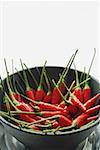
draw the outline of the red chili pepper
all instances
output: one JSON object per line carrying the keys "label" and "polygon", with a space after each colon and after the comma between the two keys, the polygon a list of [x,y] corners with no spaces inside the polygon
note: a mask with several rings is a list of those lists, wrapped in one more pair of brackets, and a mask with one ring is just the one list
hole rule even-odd
{"label": "red chili pepper", "polygon": [[72,125],[74,126],[72,127],[79,128],[85,124],[87,119],[89,115],[85,114],[81,114],[81,115],[74,119]]}
{"label": "red chili pepper", "polygon": [[86,103],[91,97],[91,89],[89,85],[87,84],[85,84],[85,86],[83,90],[84,103]]}
{"label": "red chili pepper", "polygon": [[62,112],[63,115],[69,119],[72,120],[72,118],[69,113],[69,110],[67,106],[65,106],[64,110]]}
{"label": "red chili pepper", "polygon": [[[34,90],[32,89],[28,90],[26,90],[26,96],[31,99],[34,100],[35,100]],[[32,103],[35,107],[35,103],[33,102]]]}
{"label": "red chili pepper", "polygon": [[[8,79],[9,74],[8,74],[7,79],[6,78],[8,88],[12,101],[10,101],[10,99],[8,95],[6,93],[6,95],[8,99],[11,103],[12,105],[15,109],[24,111],[33,112],[33,109],[31,108],[32,107],[27,104],[23,102],[18,102],[15,98],[11,89],[10,85],[9,84],[9,79],[8,81],[9,77]],[[22,113],[21,116],[22,118],[26,118],[27,121],[27,116],[29,117],[28,115],[25,115],[25,117]],[[6,68],[7,70],[6,60],[5,63]],[[31,116],[33,117],[35,115],[31,115],[30,116],[31,119]],[[6,72],[8,73],[8,71]],[[20,116],[20,115],[19,114],[19,116]]]}
{"label": "red chili pepper", "polygon": [[65,101],[63,101],[57,106],[63,108],[67,105],[66,104]]}
{"label": "red chili pepper", "polygon": [[34,113],[45,118],[50,117],[57,115],[61,115],[60,114],[62,115],[62,112],[60,111],[51,111],[53,112],[49,111],[40,111],[42,112],[38,112]]}
{"label": "red chili pepper", "polygon": [[43,102],[50,103],[51,101],[52,95],[50,85],[46,72],[46,71],[45,69],[44,74],[47,85],[48,91],[43,100]]}
{"label": "red chili pepper", "polygon": [[25,121],[29,123],[35,122],[36,120],[27,115],[23,114],[20,114],[19,116],[21,120]]}
{"label": "red chili pepper", "polygon": [[76,106],[69,100],[70,101],[66,100],[66,97],[62,95],[61,91],[59,89],[56,84],[54,80],[52,80],[53,83],[57,89],[62,98],[66,104],[67,107],[68,105],[68,110],[71,112],[69,113],[76,114],[77,110]]}
{"label": "red chili pepper", "polygon": [[40,131],[38,127],[34,125],[31,125],[31,127],[33,130]]}
{"label": "red chili pepper", "polygon": [[[65,101],[63,101],[57,106],[63,108],[66,106],[66,105]],[[75,83],[75,82],[74,80],[71,84],[70,88],[68,89],[71,91]],[[68,91],[64,97],[67,99],[68,97]],[[65,86],[63,82],[64,88]]]}
{"label": "red chili pepper", "polygon": [[[13,101],[17,108],[22,111],[33,112],[34,112],[34,111],[31,106],[23,102],[21,103],[17,103],[14,101]],[[29,116],[31,117],[35,116],[33,115],[33,114]]]}
{"label": "red chili pepper", "polygon": [[74,105],[74,106],[78,107],[81,112],[85,112],[86,110],[85,106],[81,103],[77,97],[72,93],[71,92],[65,84],[67,91],[68,89],[69,95],[70,93],[69,101],[73,103]]}
{"label": "red chili pepper", "polygon": [[78,75],[78,72],[77,72],[75,64],[74,63],[76,77],[76,86],[78,86],[74,89],[73,94],[79,99],[82,104],[83,102],[83,94],[82,90],[80,86]]}
{"label": "red chili pepper", "polygon": [[100,105],[96,105],[98,106],[95,106],[87,110],[86,111],[85,113],[89,115],[92,115],[96,112],[100,110]]}
{"label": "red chili pepper", "polygon": [[59,107],[52,104],[44,103],[45,102],[40,102],[39,104],[38,102],[38,107],[42,110],[48,111],[46,110],[53,111],[62,111],[63,109]]}
{"label": "red chili pepper", "polygon": [[96,120],[100,117],[97,115],[95,116],[94,116],[87,118],[87,123],[88,123],[94,120]]}
{"label": "red chili pepper", "polygon": [[43,102],[50,103],[52,98],[52,93],[50,92],[51,93],[48,92],[45,96],[43,100]]}
{"label": "red chili pepper", "polygon": [[61,97],[56,87],[54,87],[52,94],[52,104],[56,105],[57,104],[58,104],[61,98]]}
{"label": "red chili pepper", "polygon": [[66,116],[60,115],[59,114],[59,119],[58,120],[60,127],[64,127],[72,125],[72,121],[65,117]]}
{"label": "red chili pepper", "polygon": [[98,98],[99,100],[100,96],[100,93],[97,94],[86,102],[84,105],[86,108],[87,109],[88,109],[94,105],[96,102]]}
{"label": "red chili pepper", "polygon": [[64,85],[63,82],[62,82],[60,86],[60,90],[62,93],[63,95],[65,91],[66,90]]}
{"label": "red chili pepper", "polygon": [[[17,101],[22,102],[23,102],[23,99],[22,99],[20,94],[16,93],[13,92],[13,95]],[[9,94],[10,99],[11,97],[11,95]]]}
{"label": "red chili pepper", "polygon": [[69,98],[70,105],[68,107],[69,112],[74,115],[76,114],[78,110],[76,106],[70,101],[70,100]]}
{"label": "red chili pepper", "polygon": [[63,85],[63,90],[61,86],[62,86],[64,81],[65,81],[65,78],[69,70],[69,69],[71,66],[73,62],[78,50],[76,50],[75,54],[73,54],[68,63],[65,69],[63,70],[62,75],[61,75],[59,80],[57,84],[57,87],[54,87],[52,94],[52,104],[59,104],[60,103],[62,99],[60,94],[57,89],[57,88],[62,90],[61,93],[63,93],[65,88],[64,87]]}
{"label": "red chili pepper", "polygon": [[85,112],[86,110],[85,106],[83,105],[75,95],[71,94],[70,93],[69,101],[73,103],[74,105],[74,106],[78,107],[81,112]]}
{"label": "red chili pepper", "polygon": [[[26,87],[26,93],[27,97],[32,98],[30,99],[35,100],[34,90],[30,88],[28,80],[23,66],[22,60],[20,59],[21,64],[23,71],[24,78]],[[35,103],[34,104],[35,106]]]}
{"label": "red chili pepper", "polygon": [[[84,85],[83,91],[84,103],[86,103],[91,97],[91,89],[88,83],[89,82],[85,82],[85,87]],[[90,65],[86,79],[88,78],[92,65],[95,57],[96,51],[94,48],[94,54]]]}
{"label": "red chili pepper", "polygon": [[56,120],[52,125],[53,129],[56,129],[59,125],[59,124]]}
{"label": "red chili pepper", "polygon": [[45,92],[42,87],[42,81],[43,83],[42,79],[43,81],[43,76],[46,63],[46,60],[45,63],[43,67],[40,79],[40,82],[38,87],[36,91],[35,100],[38,101],[42,101],[46,94],[45,93]]}

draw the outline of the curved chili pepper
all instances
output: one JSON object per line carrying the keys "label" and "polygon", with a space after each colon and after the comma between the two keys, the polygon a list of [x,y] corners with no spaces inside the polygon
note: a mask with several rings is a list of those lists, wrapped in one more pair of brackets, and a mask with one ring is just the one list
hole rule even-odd
{"label": "curved chili pepper", "polygon": [[60,115],[59,116],[58,120],[60,127],[64,127],[72,125],[72,121],[65,117],[66,116]]}
{"label": "curved chili pepper", "polygon": [[81,115],[74,119],[72,124],[74,128],[79,128],[85,124],[87,119],[89,115],[87,114],[81,114]]}
{"label": "curved chili pepper", "polygon": [[49,111],[40,111],[42,112],[37,112],[34,114],[41,116],[45,118],[50,117],[61,114],[62,116],[62,112],[60,111],[51,111],[53,112]]}
{"label": "curved chili pepper", "polygon": [[57,111],[62,111],[63,109],[59,107],[52,104],[41,102],[38,104],[38,107],[42,110]]}
{"label": "curved chili pepper", "polygon": [[88,109],[94,105],[96,102],[98,98],[99,100],[100,96],[100,93],[97,94],[86,102],[84,105],[86,108],[87,109]]}
{"label": "curved chili pepper", "polygon": [[74,105],[74,106],[78,107],[81,112],[85,112],[86,110],[85,106],[83,105],[75,95],[71,94],[70,93],[69,101],[73,103]]}
{"label": "curved chili pepper", "polygon": [[69,96],[69,101],[73,103],[74,105],[75,106],[79,108],[81,112],[85,112],[86,110],[85,106],[81,103],[77,97],[69,90],[65,83],[64,83],[67,90],[68,90],[70,97]]}
{"label": "curved chili pepper", "polygon": [[95,116],[89,117],[87,118],[87,122],[85,123],[88,123],[94,120],[96,120],[100,117],[97,115]]}
{"label": "curved chili pepper", "polygon": [[21,120],[25,121],[29,123],[35,122],[36,120],[27,115],[23,114],[20,114],[19,116]]}
{"label": "curved chili pepper", "polygon": [[89,115],[91,115],[96,112],[100,110],[100,105],[96,105],[98,106],[95,106],[87,110],[86,111],[85,113]]}

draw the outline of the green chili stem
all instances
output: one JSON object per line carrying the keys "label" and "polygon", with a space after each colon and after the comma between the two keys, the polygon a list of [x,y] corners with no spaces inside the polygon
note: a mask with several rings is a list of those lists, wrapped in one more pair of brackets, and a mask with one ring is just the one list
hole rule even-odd
{"label": "green chili stem", "polygon": [[49,81],[46,73],[46,69],[45,68],[44,74],[47,85],[48,89],[48,92],[51,92],[51,89]]}
{"label": "green chili stem", "polygon": [[42,69],[42,72],[40,78],[40,82],[38,88],[38,90],[42,89],[43,76],[45,68],[45,66],[47,62],[46,60]]}
{"label": "green chili stem", "polygon": [[63,78],[63,77],[66,71],[66,74],[69,68],[68,67],[74,55],[75,54],[73,54],[70,59],[66,67],[63,71],[61,75],[60,76],[59,80],[58,80],[57,84],[58,88],[61,83]]}
{"label": "green chili stem", "polygon": [[[71,84],[70,89],[69,87],[70,92],[74,86],[75,82],[75,79]],[[69,92],[67,92],[65,96],[66,100],[69,94]]]}
{"label": "green chili stem", "polygon": [[19,93],[16,87],[15,83],[14,70],[14,63],[12,58],[12,67],[13,79],[13,86],[16,93],[19,94]]}
{"label": "green chili stem", "polygon": [[19,83],[18,80],[16,80],[14,81],[18,83],[17,84],[19,87],[22,93],[24,94],[24,91],[22,87]]}
{"label": "green chili stem", "polygon": [[59,93],[65,102],[68,107],[70,104],[70,102],[66,100],[66,99],[63,95],[60,90],[57,86],[54,80],[54,78],[52,81],[54,85],[57,89]]}
{"label": "green chili stem", "polygon": [[15,70],[16,70],[18,75],[25,85],[26,86],[25,80],[23,78],[21,74],[17,69],[16,67]]}
{"label": "green chili stem", "polygon": [[54,115],[56,116],[53,116],[45,118],[42,119],[28,124],[29,126],[33,124],[39,123],[47,120],[54,119],[58,119],[59,117],[59,115]]}
{"label": "green chili stem", "polygon": [[28,71],[36,85],[38,88],[38,84],[37,81],[34,76],[32,72],[27,66],[24,62],[24,65]]}
{"label": "green chili stem", "polygon": [[[81,82],[80,81],[80,85],[81,85],[90,80],[90,78],[87,78],[87,79]],[[76,89],[78,87],[76,84],[75,88],[74,86],[72,90]]]}
{"label": "green chili stem", "polygon": [[30,90],[29,82],[28,81],[27,76],[24,69],[23,64],[21,58],[20,61],[22,68],[25,81],[26,85],[26,90]]}
{"label": "green chili stem", "polygon": [[94,59],[96,54],[96,49],[94,47],[94,52],[92,60],[88,71],[86,79],[89,77],[90,71],[93,64]]}
{"label": "green chili stem", "polygon": [[79,87],[80,87],[79,78],[78,79],[78,74],[75,63],[74,65],[76,78],[76,86]]}

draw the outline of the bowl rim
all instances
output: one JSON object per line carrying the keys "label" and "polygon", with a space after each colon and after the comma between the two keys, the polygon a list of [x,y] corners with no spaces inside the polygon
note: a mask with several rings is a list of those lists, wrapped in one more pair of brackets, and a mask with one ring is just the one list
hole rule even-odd
{"label": "bowl rim", "polygon": [[[85,126],[84,128],[84,126],[78,129],[73,130],[69,131],[60,132],[59,134],[55,134],[51,132],[52,133],[48,133],[46,134],[41,131],[32,131],[22,128],[19,127],[11,123],[5,119],[1,116],[0,115],[0,120],[1,124],[5,124],[10,127],[13,127],[11,128],[18,130],[16,131],[21,131],[26,133],[29,134],[36,135],[45,136],[43,135],[50,136],[59,136],[66,135],[75,134],[89,129],[96,126],[100,123],[100,117],[93,123],[88,126]],[[62,69],[66,67],[60,66],[46,66],[46,68],[58,68]],[[94,77],[90,75],[93,80],[94,80],[99,84],[100,84],[98,79],[97,79]],[[10,74],[10,76],[18,74],[17,73],[17,72],[13,74]],[[74,71],[76,69],[70,68],[70,70]],[[31,69],[35,69],[35,67],[30,67],[32,68],[28,68]],[[37,66],[36,67],[40,68],[43,66]],[[77,71],[81,73],[83,72],[79,70],[78,70]],[[18,71],[21,72],[22,72],[22,70]],[[4,81],[6,78],[3,79],[3,80]],[[25,70],[27,70],[26,68]]]}

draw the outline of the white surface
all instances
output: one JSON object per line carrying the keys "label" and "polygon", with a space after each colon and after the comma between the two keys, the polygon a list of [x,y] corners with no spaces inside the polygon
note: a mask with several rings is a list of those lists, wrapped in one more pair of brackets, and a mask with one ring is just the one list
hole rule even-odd
{"label": "white surface", "polygon": [[2,34],[1,35],[2,39],[1,48],[1,57],[0,61],[1,71],[0,71],[3,77],[5,76],[5,72],[4,65],[3,61],[4,57],[6,58],[11,72],[11,59],[14,58],[15,66],[19,69],[21,69],[19,62],[20,57],[30,67],[41,65],[43,65],[45,58],[48,62],[47,65],[65,66],[73,52],[77,49],[79,49],[79,52],[75,60],[76,65],[79,71],[84,69],[82,68],[86,65],[87,71],[90,64],[93,55],[93,51],[94,47],[97,49],[97,53],[94,62],[91,72],[91,76],[92,75],[99,79],[100,78],[99,53],[99,36],[98,38],[99,25],[98,2],[78,2],[80,1],[74,2],[45,2],[7,2],[2,2],[1,15],[1,30]]}

